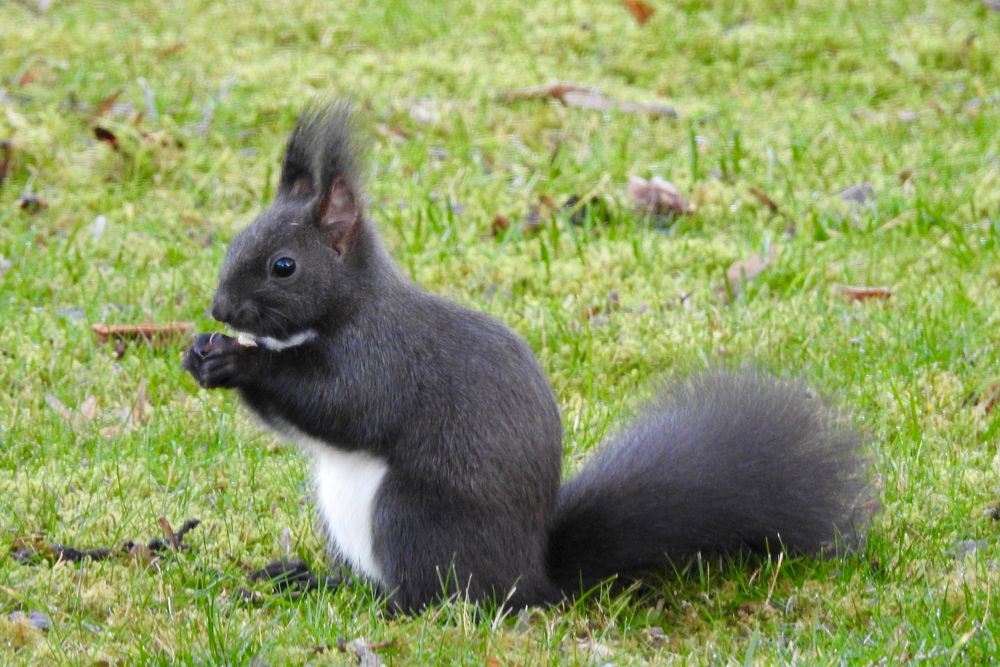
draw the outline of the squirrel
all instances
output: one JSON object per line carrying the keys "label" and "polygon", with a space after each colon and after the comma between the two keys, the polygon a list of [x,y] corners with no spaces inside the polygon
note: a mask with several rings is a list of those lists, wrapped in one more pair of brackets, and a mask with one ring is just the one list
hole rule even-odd
{"label": "squirrel", "polygon": [[454,595],[518,607],[555,604],[606,580],[633,581],[700,554],[725,556],[783,549],[795,554],[820,554],[861,541],[867,517],[868,465],[859,436],[839,414],[798,382],[779,380],[759,371],[705,371],[664,392],[586,462],[579,473],[561,485],[562,427],[554,393],[529,345],[497,320],[425,291],[403,276],[365,213],[359,153],[349,104],[307,106],[289,137],[274,202],[233,238],[222,265],[210,315],[240,336],[199,333],[182,364],[204,388],[232,388],[260,423],[281,438],[296,442],[312,459],[316,507],[332,553],[400,610],[413,611]]}

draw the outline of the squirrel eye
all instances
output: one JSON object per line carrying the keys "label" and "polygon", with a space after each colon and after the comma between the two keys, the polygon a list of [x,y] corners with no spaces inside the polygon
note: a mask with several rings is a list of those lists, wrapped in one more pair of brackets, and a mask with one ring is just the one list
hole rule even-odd
{"label": "squirrel eye", "polygon": [[295,272],[296,266],[295,261],[289,257],[280,257],[273,262],[272,271],[274,275],[280,278],[285,278],[290,276]]}

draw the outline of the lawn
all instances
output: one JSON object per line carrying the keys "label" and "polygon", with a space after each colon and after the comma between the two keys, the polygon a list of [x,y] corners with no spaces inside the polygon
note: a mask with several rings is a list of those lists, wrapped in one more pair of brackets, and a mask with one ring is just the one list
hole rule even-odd
{"label": "lawn", "polygon": [[[1000,248],[1000,13],[981,1],[648,0],[655,12],[642,25],[619,1],[520,2],[93,2],[0,2],[0,254],[0,664],[345,664],[355,659],[337,645],[361,637],[389,664],[830,664],[986,662],[1000,650]],[[780,558],[742,566],[704,561],[624,593],[601,588],[571,606],[520,614],[447,603],[415,617],[390,618],[362,583],[325,591],[283,593],[246,575],[276,557],[302,558],[318,573],[328,567],[313,519],[306,462],[294,447],[259,432],[230,393],[202,391],[179,365],[186,339],[102,345],[91,325],[193,322],[199,331],[218,330],[206,313],[227,241],[272,198],[284,139],[306,101],[339,96],[355,99],[368,150],[370,212],[404,271],[423,286],[503,320],[528,340],[549,375],[563,412],[567,474],[664,378],[713,365],[754,365],[806,381],[847,410],[866,434],[881,505],[863,551],[836,561]],[[674,183],[688,204],[680,215],[646,216],[628,196],[628,178],[656,176]],[[596,110],[550,97],[514,99],[504,93],[559,79],[593,87],[617,103]],[[200,519],[180,550],[122,549],[161,536],[160,516],[176,529],[188,518]],[[54,563],[39,544],[113,549],[106,559]],[[886,287],[880,298],[850,299],[844,287]],[[12,556],[27,543],[43,551],[29,563]],[[764,270],[748,281],[737,280],[744,260]],[[600,205],[561,211],[572,195]]]}

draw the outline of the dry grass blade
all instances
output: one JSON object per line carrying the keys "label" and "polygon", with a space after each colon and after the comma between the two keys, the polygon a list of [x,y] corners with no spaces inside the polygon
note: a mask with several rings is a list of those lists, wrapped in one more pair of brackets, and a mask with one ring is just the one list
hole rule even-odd
{"label": "dry grass blade", "polygon": [[154,345],[171,343],[189,334],[193,328],[193,322],[170,322],[162,324],[154,324],[150,323],[134,325],[123,325],[93,324],[92,329],[101,344],[111,341],[143,339]]}
{"label": "dry grass blade", "polygon": [[892,293],[891,288],[882,286],[843,286],[842,293],[848,301],[857,302],[863,302],[871,300],[877,300],[886,301],[892,297]]}

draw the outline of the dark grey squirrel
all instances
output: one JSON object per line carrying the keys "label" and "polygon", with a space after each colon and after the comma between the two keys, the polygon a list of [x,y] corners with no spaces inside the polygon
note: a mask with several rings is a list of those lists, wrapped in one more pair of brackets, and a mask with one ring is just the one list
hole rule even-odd
{"label": "dark grey squirrel", "polygon": [[597,451],[578,474],[560,486],[562,449],[561,416],[547,378],[527,344],[499,321],[426,292],[402,276],[364,212],[360,161],[347,105],[308,107],[289,137],[275,202],[232,240],[222,267],[211,315],[241,335],[199,334],[183,364],[204,388],[234,388],[251,413],[279,437],[294,441],[313,458],[316,503],[332,552],[401,610],[414,611],[452,594],[519,607],[555,603],[610,578],[626,581],[667,571],[669,564],[695,557],[784,550],[796,554],[820,554],[862,538],[868,512],[868,473],[859,438],[839,414],[797,382],[780,381],[758,371],[709,371],[679,384],[648,405],[637,419]]}

